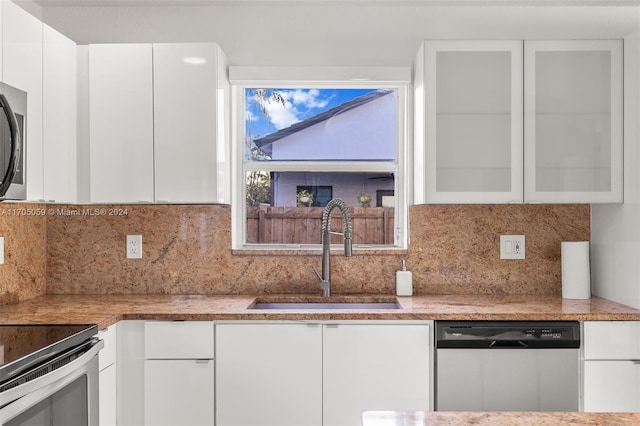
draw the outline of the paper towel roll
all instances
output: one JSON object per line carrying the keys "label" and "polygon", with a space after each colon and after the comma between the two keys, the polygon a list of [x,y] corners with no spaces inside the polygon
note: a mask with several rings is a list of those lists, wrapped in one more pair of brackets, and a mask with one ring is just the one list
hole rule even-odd
{"label": "paper towel roll", "polygon": [[561,258],[562,280],[562,297],[568,299],[587,299],[591,298],[589,244],[588,240],[578,242],[561,242]]}

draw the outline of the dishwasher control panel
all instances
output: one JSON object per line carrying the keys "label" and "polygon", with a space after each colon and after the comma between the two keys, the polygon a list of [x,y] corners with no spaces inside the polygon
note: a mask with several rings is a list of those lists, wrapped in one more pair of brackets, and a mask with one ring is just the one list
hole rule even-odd
{"label": "dishwasher control panel", "polygon": [[575,321],[542,322],[534,321],[519,322],[514,321],[436,321],[436,348],[443,348],[569,348],[580,348],[580,329],[579,322]]}

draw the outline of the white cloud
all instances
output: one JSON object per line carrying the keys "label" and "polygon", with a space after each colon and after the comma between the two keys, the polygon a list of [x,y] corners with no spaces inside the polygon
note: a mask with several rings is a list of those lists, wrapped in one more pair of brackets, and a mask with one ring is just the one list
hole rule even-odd
{"label": "white cloud", "polygon": [[[265,101],[256,96],[254,100],[265,109],[271,123],[279,130],[290,126],[302,120],[303,115],[312,109],[319,109],[324,108],[328,105],[329,99],[320,99],[321,93],[318,89],[309,89],[307,90],[298,89],[294,90],[285,90],[279,91],[285,102],[283,106],[280,102],[270,101]],[[256,115],[249,113],[248,118],[254,119]]]}
{"label": "white cloud", "polygon": [[300,106],[309,109],[320,108],[324,108],[328,105],[328,100],[318,98],[321,94],[318,89],[314,89],[304,90],[299,89],[295,90],[282,91],[284,97],[287,101],[291,101],[295,106]]}
{"label": "white cloud", "polygon": [[267,102],[263,104],[270,121],[278,130],[288,127],[300,121],[300,120],[297,116],[297,111],[289,101],[286,101],[284,107],[281,103],[273,102]]}
{"label": "white cloud", "polygon": [[327,106],[329,100],[323,99],[319,99],[320,93],[319,89],[312,89],[308,90],[296,90],[291,92],[291,98],[294,104],[298,105],[302,105],[308,109],[319,108],[323,108]]}

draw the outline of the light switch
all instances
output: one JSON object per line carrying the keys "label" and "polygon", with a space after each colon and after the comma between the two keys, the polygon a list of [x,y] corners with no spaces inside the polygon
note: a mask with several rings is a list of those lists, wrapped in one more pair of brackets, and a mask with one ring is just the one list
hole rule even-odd
{"label": "light switch", "polygon": [[500,259],[525,259],[525,235],[500,235]]}

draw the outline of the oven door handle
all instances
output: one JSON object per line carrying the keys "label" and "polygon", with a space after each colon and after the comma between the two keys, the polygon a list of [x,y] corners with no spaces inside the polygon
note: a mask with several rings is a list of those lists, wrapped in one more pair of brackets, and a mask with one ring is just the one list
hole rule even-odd
{"label": "oven door handle", "polygon": [[[33,399],[38,395],[40,390],[53,394],[56,390],[65,386],[79,376],[86,372],[86,366],[99,352],[104,346],[103,340],[97,340],[95,344],[79,357],[71,362],[51,372],[40,377],[0,393],[0,418],[3,418],[5,409],[14,405],[24,405],[28,399]],[[29,406],[28,403],[25,408]]]}

